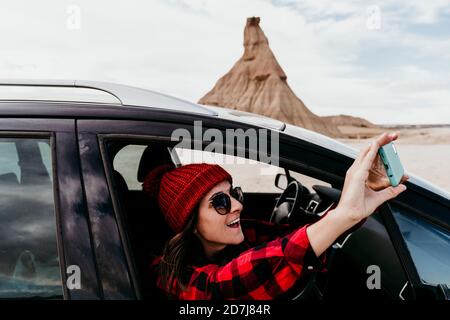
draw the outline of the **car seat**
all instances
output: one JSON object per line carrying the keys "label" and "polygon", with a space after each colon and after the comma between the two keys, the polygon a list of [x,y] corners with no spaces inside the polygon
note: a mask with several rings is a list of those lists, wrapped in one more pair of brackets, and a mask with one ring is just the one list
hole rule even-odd
{"label": "car seat", "polygon": [[[165,244],[173,235],[164,218],[160,211],[157,201],[141,191],[130,191],[124,178],[118,171],[114,170],[113,175],[116,191],[119,195],[122,209],[125,226],[130,243],[139,279],[141,290],[144,298],[150,295],[154,288],[150,288],[155,279],[150,279],[150,273],[149,266],[153,258],[161,254]],[[137,174],[137,178],[139,182],[143,182],[146,176],[151,170],[160,165],[167,164],[173,164],[168,147],[160,145],[150,145],[144,150],[139,163]]]}

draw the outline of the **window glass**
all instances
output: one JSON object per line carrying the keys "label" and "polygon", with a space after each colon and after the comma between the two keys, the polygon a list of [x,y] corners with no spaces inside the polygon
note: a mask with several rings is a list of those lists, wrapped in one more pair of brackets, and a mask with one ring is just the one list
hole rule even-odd
{"label": "window glass", "polygon": [[142,185],[137,179],[137,174],[141,158],[144,151],[148,147],[145,145],[127,145],[118,152],[113,161],[113,168],[117,171],[122,175],[126,182],[129,190],[142,190]]}
{"label": "window glass", "polygon": [[20,181],[20,169],[18,165],[18,156],[15,144],[14,142],[3,141],[5,142],[0,143],[0,175],[9,173],[13,173]]}
{"label": "window glass", "polygon": [[414,262],[419,275],[424,282],[432,285],[443,284],[450,286],[450,232],[423,219],[414,215],[407,213],[402,209],[393,206],[394,216],[398,224]]}
{"label": "window glass", "polygon": [[52,177],[52,166],[49,140],[37,139],[12,139],[0,138],[0,298],[62,298],[63,292],[57,246]]}
{"label": "window glass", "polygon": [[51,174],[52,168],[52,163],[51,152],[50,143],[48,142],[38,142],[38,144],[43,163],[52,182],[53,180],[53,175]]}

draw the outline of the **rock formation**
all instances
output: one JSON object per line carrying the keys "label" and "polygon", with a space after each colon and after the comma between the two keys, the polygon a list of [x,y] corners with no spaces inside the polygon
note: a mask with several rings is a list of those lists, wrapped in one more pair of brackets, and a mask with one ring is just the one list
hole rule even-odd
{"label": "rock formation", "polygon": [[247,19],[244,33],[244,54],[234,65],[229,72],[219,79],[211,91],[199,100],[201,104],[225,107],[259,114],[267,116],[333,137],[341,137],[342,135],[337,126],[311,112],[305,105],[294,93],[287,83],[287,76],[277,61],[269,46],[268,40],[259,25],[260,17],[252,17]]}

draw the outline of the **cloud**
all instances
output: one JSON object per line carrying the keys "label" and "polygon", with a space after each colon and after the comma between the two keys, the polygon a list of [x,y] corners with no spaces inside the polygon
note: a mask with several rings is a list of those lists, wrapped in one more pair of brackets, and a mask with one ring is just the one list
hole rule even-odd
{"label": "cloud", "polygon": [[[445,35],[445,17],[450,14],[449,1],[439,0],[428,3],[417,1],[405,3],[399,0],[384,0],[371,3],[380,9],[381,28],[370,30],[366,22],[371,18],[368,5],[355,0],[342,1],[238,0],[219,1],[203,0],[137,1],[120,2],[102,1],[47,1],[37,3],[21,1],[0,2],[0,27],[8,32],[3,35],[0,68],[4,77],[27,78],[73,78],[111,81],[144,87],[196,101],[208,91],[220,77],[227,72],[242,54],[243,30],[247,16],[261,16],[261,25],[277,58],[287,74],[290,86],[312,111],[320,115],[345,113],[365,117],[374,122],[383,123],[396,121],[403,123],[450,122],[450,112],[448,106],[450,87],[450,42]],[[77,4],[80,9],[80,29],[72,30],[67,27],[67,6]],[[439,110],[441,117],[429,110]]]}

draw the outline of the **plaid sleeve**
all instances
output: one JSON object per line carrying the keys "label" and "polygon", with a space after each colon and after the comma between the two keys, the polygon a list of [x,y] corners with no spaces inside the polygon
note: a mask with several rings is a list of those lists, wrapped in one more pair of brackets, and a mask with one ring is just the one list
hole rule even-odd
{"label": "plaid sleeve", "polygon": [[308,239],[306,231],[307,225],[287,235],[245,251],[225,265],[210,264],[200,267],[194,268],[186,291],[180,291],[178,298],[183,299],[252,299],[265,300],[272,299],[290,289],[299,278],[306,272],[319,271],[324,267],[322,261],[315,256]]}

